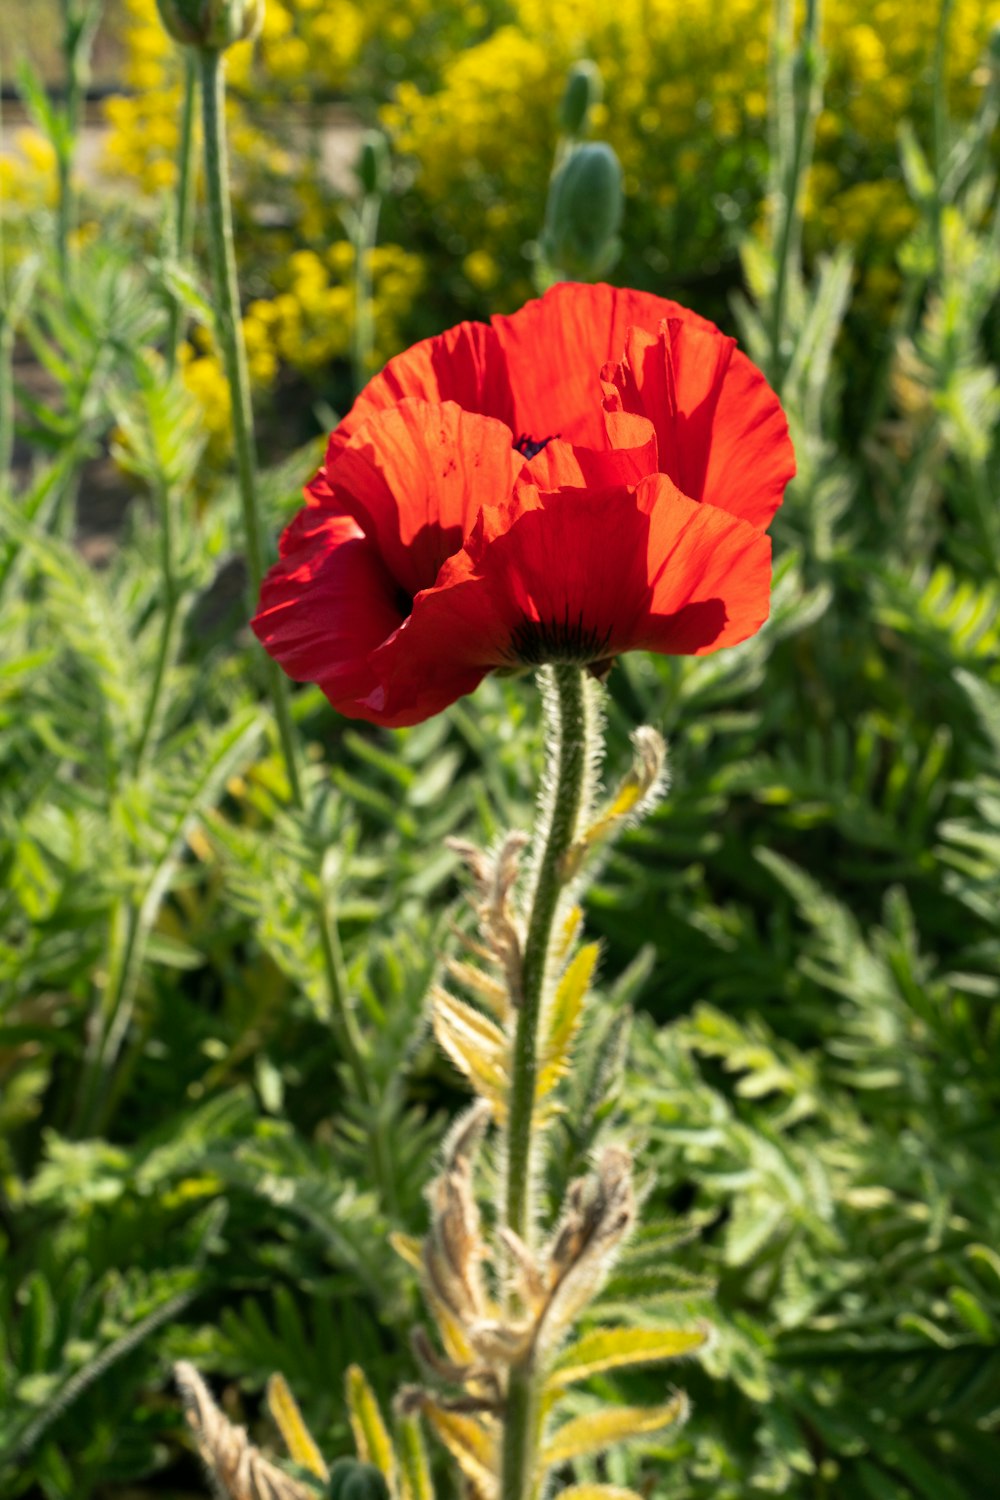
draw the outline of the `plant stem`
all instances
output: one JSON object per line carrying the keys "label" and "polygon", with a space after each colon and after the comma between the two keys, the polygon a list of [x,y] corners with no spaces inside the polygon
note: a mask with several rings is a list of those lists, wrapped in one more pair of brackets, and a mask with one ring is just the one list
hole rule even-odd
{"label": "plant stem", "polygon": [[532,1136],[538,1064],[537,1049],[539,1022],[551,960],[550,950],[557,911],[565,885],[561,864],[578,831],[590,756],[587,733],[586,687],[581,669],[573,665],[555,665],[551,670],[555,693],[546,695],[550,750],[555,760],[554,790],[545,838],[534,889],[523,960],[523,992],[517,1018],[513,1054],[507,1152],[505,1222],[525,1243],[530,1240],[532,1225]]}
{"label": "plant stem", "polygon": [[381,202],[379,194],[365,194],[353,227],[355,257],[354,270],[354,327],[352,341],[352,370],[355,393],[359,392],[370,376],[374,341],[372,298],[371,254],[376,242]]}
{"label": "plant stem", "polygon": [[[813,125],[819,106],[820,65],[819,60],[820,0],[806,0],[806,14],[800,45],[792,57],[790,43],[795,13],[786,0],[778,0],[775,13],[774,63],[772,81],[773,107],[777,115],[772,139],[781,148],[777,179],[773,187],[781,219],[774,246],[775,278],[771,310],[770,349],[770,377],[779,391],[784,371],[784,339],[787,296],[790,283],[799,268],[802,191],[811,151]],[[790,87],[785,75],[789,57],[791,69]],[[791,106],[791,132],[784,112]]]}
{"label": "plant stem", "polygon": [[[14,396],[13,384],[13,368],[15,331],[10,306],[4,237],[3,212],[0,204],[0,496],[5,495],[9,484],[13,455]],[[3,119],[2,88],[0,88],[0,159],[3,154]],[[0,57],[0,85],[2,85],[2,57]]]}
{"label": "plant stem", "polygon": [[[528,1244],[533,1228],[536,1143],[533,1139],[538,1067],[538,1031],[553,964],[553,939],[558,933],[558,915],[566,887],[565,858],[578,833],[588,799],[588,778],[593,756],[587,682],[579,666],[563,664],[550,667],[551,677],[543,689],[550,768],[543,797],[544,842],[538,862],[524,951],[522,989],[514,1039],[509,1115],[506,1130],[505,1224]],[[510,1368],[502,1439],[501,1500],[534,1500],[537,1491],[538,1457],[542,1426],[541,1399],[533,1350]]]}
{"label": "plant stem", "polygon": [[503,1435],[501,1500],[535,1500],[538,1480],[538,1453],[541,1437],[540,1393],[537,1382],[533,1355],[529,1355],[525,1360],[511,1367],[508,1379]]}
{"label": "plant stem", "polygon": [[[244,525],[251,608],[256,605],[264,572],[264,553],[256,483],[256,461],[248,371],[240,318],[224,116],[225,93],[222,55],[216,51],[199,50],[206,199],[218,332],[231,394],[233,430]],[[360,1097],[371,1102],[372,1090],[365,1065],[363,1043],[349,996],[337,930],[322,889],[315,905],[334,1032],[350,1068]],[[265,656],[269,688],[279,732],[292,802],[300,812],[305,809],[295,732],[284,675],[276,662]],[[382,1191],[389,1191],[390,1178],[380,1169]]]}
{"label": "plant stem", "polygon": [[103,0],[62,0],[63,20],[63,48],[66,67],[66,91],[62,126],[56,144],[58,188],[57,207],[57,253],[64,290],[70,290],[73,269],[69,243],[76,225],[76,200],[72,184],[72,173],[78,139],[82,107],[89,71],[90,52],[103,8]]}
{"label": "plant stem", "polygon": [[[213,50],[199,49],[206,196],[208,211],[210,252],[216,311],[216,331],[222,350],[231,399],[234,446],[243,518],[251,608],[255,608],[264,574],[264,551],[257,493],[255,446],[247,360],[240,321],[237,277],[229,187],[228,155],[224,119],[225,90],[222,53]],[[276,662],[266,657],[268,684],[282,747],[292,799],[297,806],[303,805],[297,751],[285,680]]]}
{"label": "plant stem", "polygon": [[[186,49],[184,56],[184,86],[178,156],[178,176],[176,210],[172,250],[177,261],[182,264],[189,256],[192,243],[194,196],[196,178],[195,163],[195,132],[194,127],[197,99],[197,67],[192,53]],[[183,309],[180,297],[173,294],[170,303],[166,347],[168,370],[171,374],[176,367],[178,352],[183,330]]]}
{"label": "plant stem", "polygon": [[135,754],[135,773],[139,772],[142,766],[158,721],[162,689],[174,650],[174,640],[180,596],[174,566],[174,513],[175,499],[168,484],[162,483],[157,486],[158,513],[160,520],[159,536],[163,610],[159,647],[152,681]]}
{"label": "plant stem", "polygon": [[933,205],[933,230],[937,271],[940,278],[944,268],[943,221],[943,192],[947,164],[949,128],[947,89],[947,45],[954,0],[940,0],[935,47],[933,81],[933,132],[935,189]]}

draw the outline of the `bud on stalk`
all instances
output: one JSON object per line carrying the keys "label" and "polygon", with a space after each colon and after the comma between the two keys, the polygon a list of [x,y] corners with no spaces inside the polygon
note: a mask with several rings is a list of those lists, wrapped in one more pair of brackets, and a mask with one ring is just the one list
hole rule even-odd
{"label": "bud on stalk", "polygon": [[618,235],[624,208],[623,174],[618,158],[610,145],[602,142],[583,144],[572,150],[555,172],[550,185],[543,242],[544,254],[551,266],[568,275],[589,279],[604,274],[614,262],[620,250]]}
{"label": "bud on stalk", "polygon": [[235,43],[255,37],[261,28],[264,12],[264,0],[157,0],[157,6],[165,29],[179,44],[205,51],[223,51]]}
{"label": "bud on stalk", "polygon": [[385,136],[379,130],[368,130],[363,136],[357,170],[358,180],[365,196],[384,196],[389,186],[390,174],[389,151]]}
{"label": "bud on stalk", "polygon": [[603,80],[597,65],[588,58],[575,63],[570,70],[560,108],[559,123],[563,134],[572,138],[579,138],[585,133],[590,113],[594,106],[600,103],[603,93]]}

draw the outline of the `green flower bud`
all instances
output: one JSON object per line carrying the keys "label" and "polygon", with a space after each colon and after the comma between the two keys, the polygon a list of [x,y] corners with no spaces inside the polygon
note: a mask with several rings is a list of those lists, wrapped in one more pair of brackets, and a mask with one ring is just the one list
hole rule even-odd
{"label": "green flower bud", "polygon": [[178,43],[206,51],[221,51],[240,41],[251,39],[259,32],[263,20],[265,0],[157,0],[159,13],[166,30]]}
{"label": "green flower bud", "polygon": [[559,120],[561,130],[566,136],[576,137],[583,134],[592,108],[601,101],[603,94],[603,82],[601,73],[593,61],[585,59],[574,64],[569,73],[560,109]]}
{"label": "green flower bud", "polygon": [[607,143],[586,143],[573,150],[558,169],[550,185],[542,250],[550,264],[561,272],[584,279],[600,276],[612,265],[620,249],[618,235],[624,208],[623,172],[615,152]]}
{"label": "green flower bud", "polygon": [[390,172],[389,150],[385,137],[380,131],[370,130],[363,136],[357,171],[358,178],[365,196],[384,195],[388,187]]}
{"label": "green flower bud", "polygon": [[390,1493],[384,1476],[375,1466],[348,1458],[342,1458],[333,1465],[329,1478],[328,1500],[390,1500]]}

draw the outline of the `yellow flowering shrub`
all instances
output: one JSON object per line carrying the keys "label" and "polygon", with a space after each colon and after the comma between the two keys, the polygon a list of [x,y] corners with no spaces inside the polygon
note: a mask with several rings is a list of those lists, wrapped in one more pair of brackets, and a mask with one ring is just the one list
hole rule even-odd
{"label": "yellow flowering shrub", "polygon": [[[524,264],[523,247],[538,231],[555,138],[554,108],[569,64],[582,54],[594,58],[604,75],[606,107],[594,125],[616,147],[625,171],[628,196],[622,279],[643,283],[710,274],[758,214],[765,185],[767,80],[772,0],[688,0],[684,6],[665,0],[513,0],[513,21],[445,65],[439,88],[425,91],[405,82],[381,115],[398,148],[419,165],[415,192],[425,208],[426,219],[473,289],[493,290],[479,275],[482,255],[510,270]],[[825,9],[826,105],[817,130],[817,159],[809,192],[810,243],[817,247],[840,240],[876,241],[874,260],[886,264],[913,221],[896,169],[898,122],[909,115],[926,124],[938,7],[905,0],[829,0]],[[997,0],[955,0],[948,48],[949,89],[954,109],[968,114],[978,98],[973,75],[1000,11]]]}
{"label": "yellow flowering shrub", "polygon": [[[354,329],[355,306],[352,285],[355,254],[353,246],[342,239],[323,251],[304,249],[290,253],[279,278],[277,295],[249,302],[242,320],[251,381],[260,391],[271,387],[284,367],[308,378],[325,372],[333,361],[349,356]],[[379,366],[406,342],[404,330],[425,282],[422,260],[395,245],[379,245],[372,251],[370,264],[374,306],[374,357]],[[199,401],[214,454],[219,457],[228,440],[230,411],[229,396],[220,358],[207,330],[198,326],[181,352],[182,373],[186,386]]]}
{"label": "yellow flowering shrub", "polygon": [[[597,61],[605,81],[605,103],[594,112],[594,131],[612,142],[623,164],[628,201],[619,278],[641,285],[684,287],[695,281],[710,305],[714,278],[722,294],[737,242],[759,219],[766,187],[768,59],[773,0],[616,0],[479,0],[268,0],[261,39],[230,54],[230,126],[242,202],[237,204],[243,262],[257,297],[247,324],[256,378],[266,384],[283,363],[310,374],[346,351],[350,278],[334,262],[349,255],[336,200],[312,156],[288,135],[288,117],[275,104],[347,93],[367,113],[377,101],[398,156],[413,163],[413,182],[401,199],[387,204],[383,222],[389,237],[416,246],[434,265],[433,277],[400,249],[387,248],[403,283],[391,304],[392,275],[386,269],[377,290],[376,320],[380,352],[460,316],[523,300],[531,288],[530,244],[540,229],[556,137],[556,113],[568,66],[583,54]],[[896,249],[914,220],[897,168],[899,120],[911,116],[926,138],[938,6],[906,0],[828,0],[824,8],[825,99],[807,191],[807,244],[812,251],[846,240],[863,247],[870,293],[884,300],[894,286]],[[179,57],[157,21],[154,0],[124,0],[129,16],[127,82],[134,95],[108,101],[113,169],[153,191],[174,180],[179,96]],[[951,107],[967,115],[978,101],[976,70],[991,27],[1000,22],[1000,0],[954,0],[948,51]],[[283,228],[260,229],[258,207],[278,200]]]}

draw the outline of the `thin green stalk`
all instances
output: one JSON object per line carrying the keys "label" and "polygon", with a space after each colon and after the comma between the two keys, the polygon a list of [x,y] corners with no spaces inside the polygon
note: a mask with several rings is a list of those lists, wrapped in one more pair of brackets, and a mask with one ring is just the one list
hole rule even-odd
{"label": "thin green stalk", "polygon": [[371,257],[376,241],[381,202],[379,194],[366,194],[354,222],[354,327],[352,341],[352,370],[355,392],[359,392],[370,376],[374,342],[374,332]]}
{"label": "thin green stalk", "polygon": [[515,1033],[507,1143],[505,1224],[526,1242],[530,1240],[532,1225],[532,1133],[538,1065],[538,1029],[547,977],[551,964],[551,948],[555,918],[564,887],[563,862],[578,830],[591,751],[587,741],[586,686],[581,668],[566,664],[553,666],[554,702],[546,707],[551,717],[550,740],[555,760],[553,793],[544,847],[538,867],[524,951],[523,988]]}
{"label": "thin green stalk", "polygon": [[[255,445],[248,369],[240,322],[234,239],[229,192],[228,155],[224,119],[224,77],[222,53],[202,48],[199,52],[206,197],[208,210],[209,242],[215,300],[217,330],[231,395],[233,433],[247,557],[248,583],[251,605],[255,608],[264,574],[264,550],[256,483]],[[302,797],[297,748],[285,680],[276,662],[267,657],[267,676],[293,802],[301,807]]]}
{"label": "thin green stalk", "polygon": [[[783,372],[783,348],[788,290],[800,260],[802,193],[811,150],[813,126],[819,103],[819,44],[821,0],[806,0],[806,14],[800,44],[791,63],[792,76],[790,89],[782,66],[781,49],[789,51],[788,40],[793,22],[792,8],[780,0],[776,10],[775,28],[788,27],[787,33],[775,36],[774,107],[778,114],[773,137],[782,149],[777,196],[780,218],[774,252],[775,278],[771,310],[770,343],[771,348],[770,375],[779,388]],[[785,113],[791,103],[791,133]]]}
{"label": "thin green stalk", "polygon": [[[533,1133],[538,1066],[538,1031],[546,988],[551,979],[553,939],[557,931],[557,917],[566,886],[565,858],[577,836],[587,797],[588,769],[594,756],[588,733],[587,683],[579,666],[564,664],[551,667],[553,691],[545,694],[549,752],[552,758],[544,843],[538,865],[524,950],[522,988],[514,1041],[509,1115],[506,1130],[506,1162],[505,1225],[530,1244],[534,1217],[533,1192],[535,1170]],[[542,1424],[541,1397],[533,1350],[509,1370],[501,1455],[501,1500],[535,1500]]]}
{"label": "thin green stalk", "polygon": [[62,0],[63,22],[63,49],[66,68],[65,95],[62,124],[56,141],[57,175],[57,252],[62,282],[67,291],[71,285],[73,267],[70,245],[77,219],[77,205],[72,179],[84,98],[89,72],[90,53],[103,7],[103,0]]}
{"label": "thin green stalk", "polygon": [[[199,50],[205,184],[218,335],[230,388],[237,469],[243,514],[251,604],[256,605],[264,572],[264,553],[256,484],[256,464],[248,370],[241,328],[229,186],[228,158],[224,121],[224,73],[221,53]],[[327,985],[331,1003],[331,1019],[360,1096],[371,1103],[372,1089],[365,1065],[363,1044],[350,1000],[336,928],[322,891],[315,902]],[[298,749],[284,676],[274,659],[266,657],[268,682],[283,751],[292,801],[300,811],[305,806],[298,764]],[[377,1161],[384,1190],[388,1191],[391,1179],[383,1161]]]}
{"label": "thin green stalk", "polygon": [[538,1463],[541,1438],[541,1394],[532,1355],[511,1368],[508,1380],[503,1430],[501,1500],[536,1500],[538,1482]]}
{"label": "thin green stalk", "polygon": [[933,206],[933,229],[936,264],[939,278],[943,272],[944,262],[943,227],[943,192],[946,173],[949,138],[949,121],[947,91],[947,62],[948,40],[954,0],[941,0],[936,34],[933,77],[933,125],[935,190]]}
{"label": "thin green stalk", "polygon": [[174,514],[175,498],[167,484],[159,484],[157,496],[159,520],[160,560],[162,591],[162,614],[160,639],[156,663],[135,753],[135,774],[141,770],[159,719],[162,690],[173,655],[180,593],[176,577],[174,553]]}
{"label": "thin green stalk", "polygon": [[[190,256],[193,234],[195,178],[195,120],[197,101],[197,66],[191,50],[185,50],[183,97],[178,155],[178,181],[172,250],[175,259],[182,265]],[[171,295],[166,344],[167,365],[170,373],[175,370],[183,331],[183,306],[179,296]]]}
{"label": "thin green stalk", "polygon": [[[13,457],[14,433],[14,401],[13,368],[15,337],[15,329],[6,264],[2,204],[0,204],[0,496],[8,490]],[[0,94],[0,158],[3,152],[2,94]]]}

